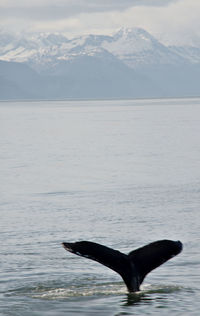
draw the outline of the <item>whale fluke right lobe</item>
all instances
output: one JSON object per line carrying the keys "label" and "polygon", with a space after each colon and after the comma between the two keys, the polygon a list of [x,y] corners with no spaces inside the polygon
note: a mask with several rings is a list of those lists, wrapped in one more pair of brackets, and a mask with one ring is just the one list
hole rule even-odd
{"label": "whale fluke right lobe", "polygon": [[160,240],[149,244],[147,245],[132,251],[128,255],[136,267],[138,272],[140,275],[140,280],[142,284],[142,282],[147,274],[164,263],[178,254],[182,251],[182,243],[179,241],[164,240]]}
{"label": "whale fluke right lobe", "polygon": [[140,285],[143,281],[146,275],[154,269],[158,267],[165,262],[180,253],[182,249],[182,243],[179,241],[164,240],[160,240],[149,244],[145,246],[132,251],[127,255],[118,251],[100,244],[88,241],[83,241],[72,243],[68,243],[64,242],[63,247],[67,250],[78,255],[94,260],[110,268],[121,275],[129,291],[130,292],[134,292],[139,290]]}

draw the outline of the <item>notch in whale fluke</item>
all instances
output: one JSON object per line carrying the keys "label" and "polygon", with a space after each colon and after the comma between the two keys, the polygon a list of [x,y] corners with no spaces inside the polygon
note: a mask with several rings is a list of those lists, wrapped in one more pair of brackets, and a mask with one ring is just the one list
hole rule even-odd
{"label": "notch in whale fluke", "polygon": [[149,244],[145,246],[132,251],[128,255],[118,251],[100,244],[88,241],[83,241],[72,243],[62,242],[63,246],[66,250],[78,255],[94,260],[108,267],[116,272],[120,274],[126,285],[129,291],[132,292],[139,291],[140,286],[144,279],[146,275],[154,269],[158,267],[165,262],[178,254],[182,251],[182,243],[179,241],[164,240],[160,240]]}

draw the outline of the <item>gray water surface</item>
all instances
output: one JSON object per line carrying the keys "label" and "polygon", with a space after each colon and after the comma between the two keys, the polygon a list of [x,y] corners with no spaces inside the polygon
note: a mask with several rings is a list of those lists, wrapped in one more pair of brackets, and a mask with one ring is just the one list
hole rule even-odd
{"label": "gray water surface", "polygon": [[[0,316],[74,315],[199,315],[200,305],[200,256],[199,252],[200,236],[200,99],[171,99],[167,100],[76,101],[56,102],[0,102],[0,280]],[[144,282],[141,292],[130,295],[120,277],[116,273],[97,263],[66,252],[60,244],[64,241],[89,240],[101,243],[126,253],[155,240],[164,239],[182,240],[185,248],[181,254],[148,275]]]}

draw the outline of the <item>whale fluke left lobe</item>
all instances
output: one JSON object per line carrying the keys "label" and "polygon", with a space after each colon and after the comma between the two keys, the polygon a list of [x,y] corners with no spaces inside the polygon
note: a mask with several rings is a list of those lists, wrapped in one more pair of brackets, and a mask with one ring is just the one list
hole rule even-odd
{"label": "whale fluke left lobe", "polygon": [[127,255],[124,254],[119,251],[93,242],[85,241],[79,241],[81,242],[69,243],[63,242],[63,247],[67,250],[75,254],[91,259],[100,263],[112,269],[118,273],[120,274],[124,272],[124,265],[126,265],[129,261]]}

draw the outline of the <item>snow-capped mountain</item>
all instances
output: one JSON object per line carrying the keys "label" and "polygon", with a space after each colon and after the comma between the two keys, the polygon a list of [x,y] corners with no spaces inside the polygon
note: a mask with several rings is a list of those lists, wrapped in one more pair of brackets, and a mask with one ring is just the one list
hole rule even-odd
{"label": "snow-capped mountain", "polygon": [[137,28],[135,29],[122,29],[117,33],[115,35],[111,41],[103,44],[104,48],[105,48],[114,55],[125,62],[129,67],[135,68],[141,65],[151,64],[172,64],[180,62],[180,56],[178,56],[176,52],[172,52],[169,48],[163,45],[146,31],[142,29]]}
{"label": "snow-capped mountain", "polygon": [[0,59],[6,61],[26,62],[37,69],[41,71],[44,66],[56,65],[54,64],[60,60],[70,60],[81,55],[93,55],[101,50],[107,51],[122,61],[129,66],[133,68],[143,65],[150,64],[174,64],[184,62],[188,59],[188,55],[192,55],[188,48],[184,50],[167,47],[162,44],[151,35],[143,29],[136,28],[134,29],[122,29],[113,36],[94,35],[82,36],[70,40],[62,34],[47,34],[43,33],[22,38],[17,37],[15,38],[7,34],[7,41],[5,34],[0,34],[1,45],[0,52]]}
{"label": "snow-capped mountain", "polygon": [[200,77],[200,47],[168,47],[162,44],[154,37],[143,29],[135,29],[121,29],[112,36],[96,35],[81,36],[71,39],[62,34],[49,34],[45,33],[20,36],[14,36],[10,34],[0,33],[0,98],[16,98],[20,97],[33,98],[77,98],[134,97],[190,96],[200,95],[199,81]]}

